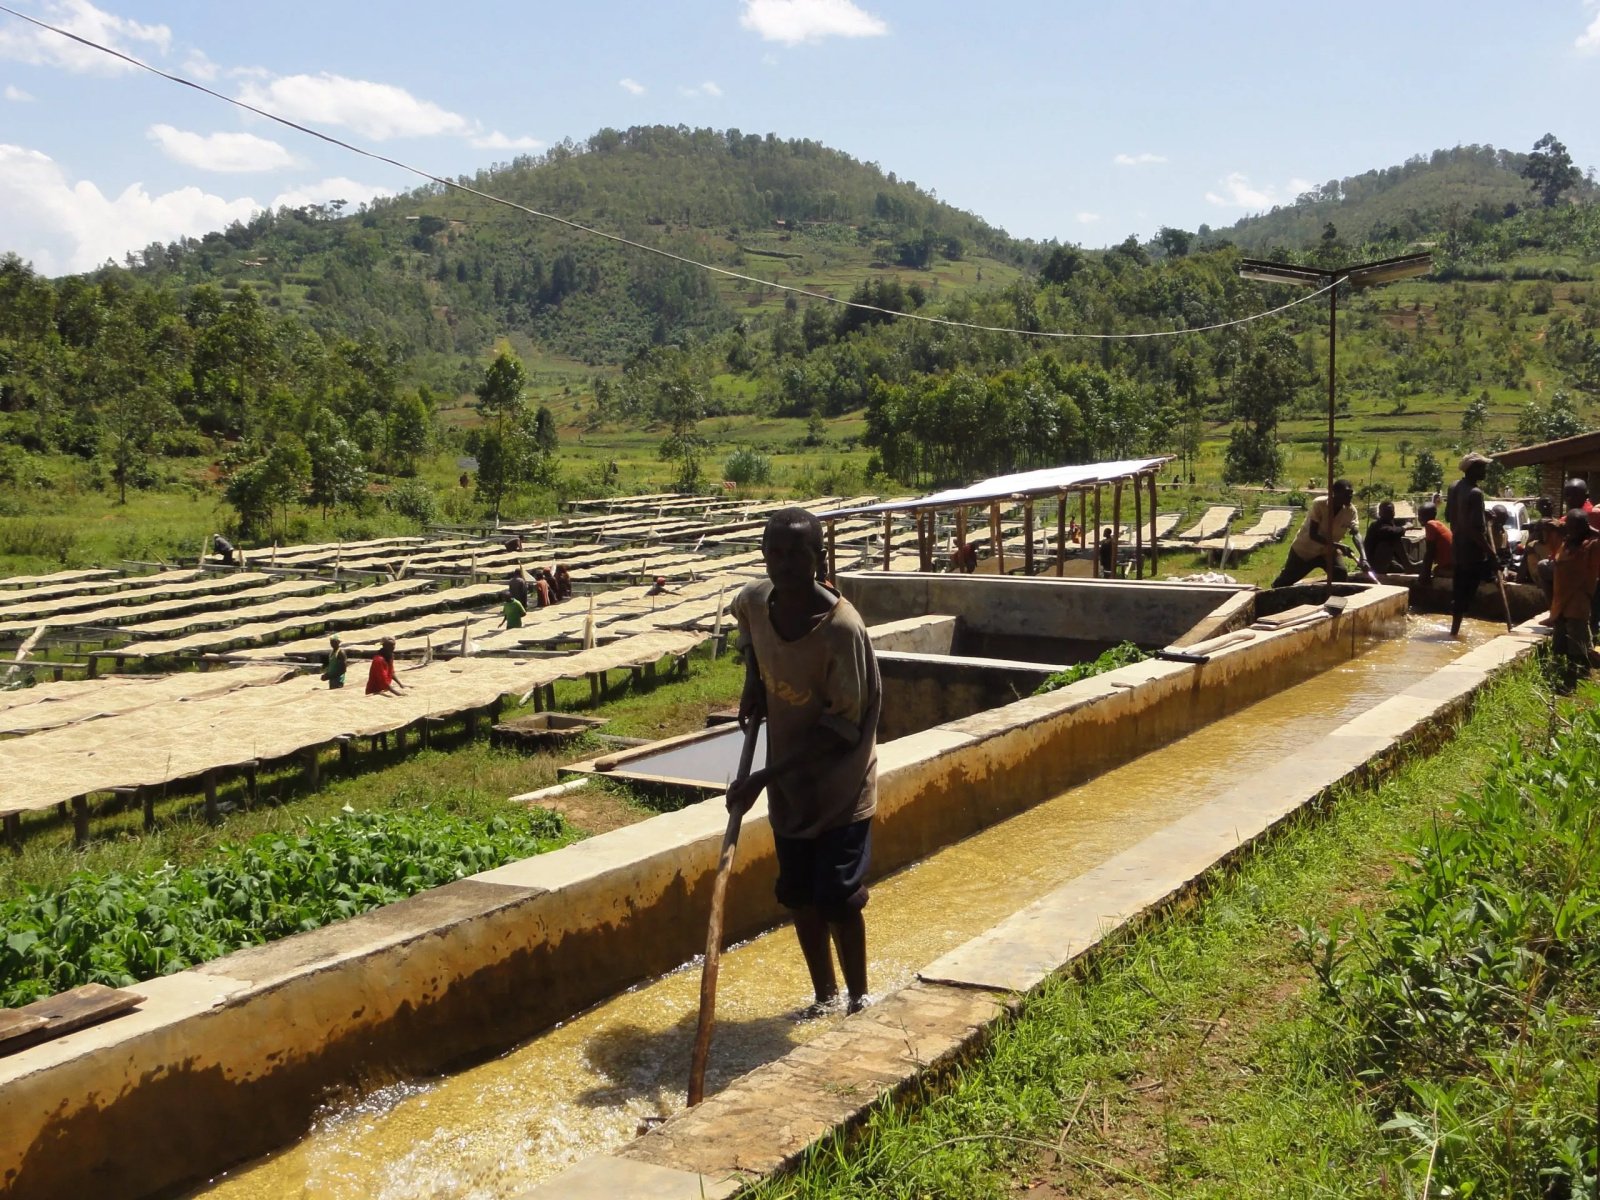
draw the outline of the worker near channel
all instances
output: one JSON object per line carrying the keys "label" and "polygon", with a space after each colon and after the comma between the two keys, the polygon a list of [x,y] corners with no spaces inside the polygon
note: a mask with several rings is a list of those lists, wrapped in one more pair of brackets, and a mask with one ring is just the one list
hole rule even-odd
{"label": "worker near channel", "polygon": [[1600,580],[1600,540],[1582,509],[1573,507],[1562,522],[1563,540],[1553,559],[1551,607],[1544,623],[1553,626],[1552,649],[1568,687],[1589,675],[1593,645],[1590,623],[1590,615]]}
{"label": "worker near channel", "polygon": [[806,1015],[823,1015],[840,1000],[832,952],[836,949],[847,993],[847,1011],[856,1012],[867,1004],[866,905],[872,822],[877,800],[876,732],[881,706],[881,681],[871,642],[859,613],[827,581],[821,522],[805,509],[785,508],[770,516],[761,543],[768,579],[742,588],[732,604],[747,669],[740,705],[740,726],[763,717],[767,720],[767,764],[728,788],[729,812],[744,812],[765,788],[777,862],[776,898],[790,912],[815,993]]}
{"label": "worker near channel", "polygon": [[1464,455],[1460,461],[1461,479],[1451,485],[1446,497],[1446,518],[1451,529],[1454,564],[1451,613],[1451,635],[1459,636],[1460,625],[1481,583],[1494,580],[1498,572],[1498,564],[1488,524],[1482,485],[1492,460],[1475,451]]}
{"label": "worker near channel", "polygon": [[1324,569],[1330,583],[1348,580],[1348,573],[1338,561],[1337,556],[1353,557],[1351,550],[1342,544],[1347,533],[1355,527],[1356,515],[1352,502],[1353,489],[1349,479],[1334,480],[1330,496],[1315,499],[1289,550],[1284,567],[1270,587],[1278,588],[1292,585],[1320,566]]}
{"label": "worker near channel", "polygon": [[1109,527],[1104,527],[1097,549],[1098,563],[1100,577],[1109,578],[1115,577],[1115,571],[1116,547],[1113,529]]}
{"label": "worker near channel", "polygon": [[1449,527],[1438,519],[1438,509],[1436,503],[1428,502],[1418,507],[1418,519],[1422,523],[1424,532],[1424,553],[1419,569],[1421,587],[1428,588],[1434,575],[1453,575],[1454,563],[1452,537]]}
{"label": "worker near channel", "polygon": [[1369,524],[1363,540],[1364,553],[1373,571],[1380,574],[1406,574],[1415,569],[1407,547],[1403,527],[1396,515],[1395,504],[1391,501],[1384,501],[1379,504],[1377,519]]}

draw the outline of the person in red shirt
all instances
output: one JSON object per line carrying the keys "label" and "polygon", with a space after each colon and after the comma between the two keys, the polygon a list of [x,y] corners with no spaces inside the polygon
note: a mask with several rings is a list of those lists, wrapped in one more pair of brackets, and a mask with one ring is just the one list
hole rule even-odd
{"label": "person in red shirt", "polygon": [[397,695],[405,689],[396,677],[393,660],[395,648],[395,640],[391,637],[384,637],[381,642],[380,651],[372,657],[365,691],[367,695],[389,694]]}
{"label": "person in red shirt", "polygon": [[1421,582],[1424,587],[1429,586],[1433,574],[1449,574],[1453,572],[1453,540],[1451,531],[1447,525],[1437,519],[1437,506],[1431,502],[1418,508],[1418,519],[1423,523],[1425,538],[1424,555],[1419,569]]}
{"label": "person in red shirt", "polygon": [[1565,682],[1569,687],[1589,672],[1593,643],[1590,626],[1590,615],[1600,576],[1600,538],[1595,535],[1585,513],[1575,506],[1568,513],[1563,526],[1565,537],[1553,560],[1551,609],[1544,622],[1553,627],[1552,649],[1560,664]]}

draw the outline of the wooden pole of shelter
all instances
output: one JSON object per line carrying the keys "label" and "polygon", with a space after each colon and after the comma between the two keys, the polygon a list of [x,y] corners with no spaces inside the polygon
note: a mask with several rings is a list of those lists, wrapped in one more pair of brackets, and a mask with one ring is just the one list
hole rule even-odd
{"label": "wooden pole of shelter", "polygon": [[1149,541],[1150,575],[1152,579],[1156,578],[1158,562],[1157,507],[1157,473],[1153,470],[1148,477],[1148,485],[1150,500],[1150,528]]}
{"label": "wooden pole of shelter", "polygon": [[1121,528],[1121,503],[1123,483],[1119,478],[1113,486],[1112,527],[1112,576],[1116,578],[1119,559]]}
{"label": "wooden pole of shelter", "polygon": [[826,548],[828,577],[830,582],[835,582],[837,577],[836,540],[836,521],[830,518],[826,523]]}
{"label": "wooden pole of shelter", "polygon": [[918,510],[917,517],[919,557],[919,569],[924,572],[931,572],[933,568],[933,522],[932,513],[926,510]]}
{"label": "wooden pole of shelter", "polygon": [[1143,532],[1142,495],[1139,478],[1135,477],[1133,484],[1133,492],[1135,512],[1134,528],[1135,548],[1135,579],[1143,579]]}
{"label": "wooden pole of shelter", "polygon": [[1063,577],[1066,539],[1066,525],[1067,493],[1063,490],[1058,496],[1057,524],[1056,537],[1056,558],[1055,573],[1057,577]]}
{"label": "wooden pole of shelter", "polygon": [[1028,576],[1032,575],[1034,571],[1034,535],[1035,531],[1033,498],[1029,497],[1024,499],[1024,574]]}
{"label": "wooden pole of shelter", "polygon": [[956,529],[955,538],[958,551],[963,550],[967,542],[967,514],[965,506],[958,506],[956,510]]}
{"label": "wooden pole of shelter", "polygon": [[1101,578],[1102,571],[1098,546],[1101,527],[1101,500],[1102,486],[1097,482],[1094,493],[1094,531],[1096,545],[1094,551],[1094,577]]}
{"label": "wooden pole of shelter", "polygon": [[1080,550],[1085,549],[1088,530],[1088,494],[1086,490],[1079,490],[1080,505],[1078,546]]}
{"label": "wooden pole of shelter", "polygon": [[892,512],[885,512],[884,519],[882,557],[882,566],[884,571],[889,571],[891,567],[891,561],[892,549],[891,545],[893,516]]}
{"label": "wooden pole of shelter", "polygon": [[996,500],[991,502],[989,515],[990,533],[992,551],[996,559],[997,567],[997,573],[1002,576],[1006,573],[1005,568],[1004,549],[1001,532],[999,504]]}

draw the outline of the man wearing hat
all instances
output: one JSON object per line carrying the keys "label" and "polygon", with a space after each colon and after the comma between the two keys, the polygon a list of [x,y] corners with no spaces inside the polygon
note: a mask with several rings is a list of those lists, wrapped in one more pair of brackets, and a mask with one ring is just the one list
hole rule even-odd
{"label": "man wearing hat", "polygon": [[330,690],[340,689],[344,686],[347,669],[347,657],[341,646],[341,638],[335,634],[330,637],[330,651],[320,678],[327,681]]}
{"label": "man wearing hat", "polygon": [[1446,518],[1451,528],[1454,565],[1451,634],[1458,637],[1462,620],[1480,584],[1495,579],[1497,572],[1497,564],[1486,520],[1485,499],[1480,486],[1492,461],[1476,451],[1465,454],[1460,461],[1461,479],[1450,487],[1446,500]]}

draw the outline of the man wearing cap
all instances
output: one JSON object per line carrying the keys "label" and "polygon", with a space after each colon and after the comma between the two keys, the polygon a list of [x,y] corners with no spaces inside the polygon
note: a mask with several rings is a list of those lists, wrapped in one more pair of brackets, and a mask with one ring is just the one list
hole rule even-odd
{"label": "man wearing cap", "polygon": [[1480,486],[1492,461],[1478,452],[1469,452],[1459,461],[1463,477],[1449,488],[1446,500],[1446,518],[1451,528],[1454,563],[1451,634],[1458,637],[1462,620],[1481,583],[1493,580],[1497,574],[1497,564],[1487,525],[1484,496]]}
{"label": "man wearing cap", "polygon": [[344,686],[347,670],[347,657],[341,646],[341,638],[333,634],[330,638],[330,651],[320,678],[327,681],[330,690],[340,689]]}
{"label": "man wearing cap", "polygon": [[389,694],[397,695],[405,689],[396,677],[393,660],[395,649],[395,639],[391,637],[383,637],[379,652],[373,656],[369,670],[369,677],[365,689],[367,695]]}
{"label": "man wearing cap", "polygon": [[1349,576],[1337,559],[1335,554],[1351,555],[1351,551],[1341,543],[1355,523],[1356,514],[1352,504],[1353,488],[1348,479],[1334,481],[1331,497],[1318,497],[1311,505],[1306,518],[1291,545],[1284,567],[1272,584],[1273,588],[1290,586],[1319,566],[1324,567],[1330,582],[1342,582]]}

